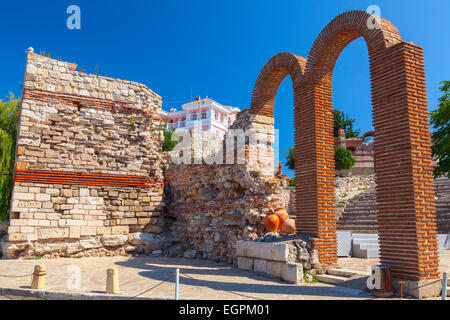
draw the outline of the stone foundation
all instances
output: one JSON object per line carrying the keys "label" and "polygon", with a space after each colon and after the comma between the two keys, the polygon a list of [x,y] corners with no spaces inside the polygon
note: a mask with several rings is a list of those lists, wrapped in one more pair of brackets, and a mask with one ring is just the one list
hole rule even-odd
{"label": "stone foundation", "polygon": [[311,244],[308,240],[304,240],[299,236],[282,237],[274,242],[264,242],[258,239],[260,241],[238,241],[236,246],[237,264],[239,269],[247,270],[269,275],[289,282],[300,283],[303,281],[303,272],[315,273],[321,270],[317,251],[311,248]]}
{"label": "stone foundation", "polygon": [[135,254],[136,253],[149,254],[159,250],[163,250],[169,248],[172,243],[171,239],[167,236],[148,233],[129,233],[123,229],[123,234],[114,234],[98,236],[84,236],[79,239],[67,239],[63,241],[59,240],[37,241],[20,242],[2,241],[1,246],[2,251],[5,258],[28,258],[37,257],[48,258],[71,257],[85,257],[108,256]]}
{"label": "stone foundation", "polygon": [[394,292],[399,292],[399,281],[405,282],[402,286],[402,290],[404,295],[408,295],[420,299],[430,297],[435,297],[440,295],[442,291],[442,280],[438,279],[439,280],[420,280],[422,281],[415,280],[392,278],[392,284]]}

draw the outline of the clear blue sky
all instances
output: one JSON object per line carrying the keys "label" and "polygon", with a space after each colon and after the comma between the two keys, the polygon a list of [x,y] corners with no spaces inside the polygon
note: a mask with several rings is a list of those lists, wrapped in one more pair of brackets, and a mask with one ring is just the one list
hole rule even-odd
{"label": "clear blue sky", "polygon": [[[192,87],[193,95],[208,96],[223,104],[236,106],[242,109],[249,105],[254,82],[266,61],[278,52],[290,52],[306,57],[316,37],[329,21],[342,12],[355,9],[366,10],[369,5],[379,5],[382,16],[390,20],[399,30],[404,40],[424,46],[429,108],[436,109],[439,81],[450,80],[450,45],[449,32],[450,0],[410,1],[319,1],[289,0],[283,1],[243,0],[135,1],[105,1],[57,0],[51,1],[3,1],[0,16],[0,31],[3,49],[0,54],[0,97],[4,97],[11,91],[20,97],[20,84],[23,78],[27,46],[32,46],[38,54],[42,49],[66,61],[75,62],[89,73],[94,73],[96,65],[100,64],[100,75],[132,80],[146,84],[163,98],[163,109],[168,109],[189,101]],[[356,125],[364,132],[372,129],[368,56],[364,40],[358,39],[349,45],[340,56],[334,71],[334,106],[357,118]],[[288,77],[282,84],[276,99],[275,124],[280,131],[280,157],[293,142],[293,114],[291,84]],[[82,18],[80,30],[67,30],[66,25],[66,8],[72,4],[80,5]]]}

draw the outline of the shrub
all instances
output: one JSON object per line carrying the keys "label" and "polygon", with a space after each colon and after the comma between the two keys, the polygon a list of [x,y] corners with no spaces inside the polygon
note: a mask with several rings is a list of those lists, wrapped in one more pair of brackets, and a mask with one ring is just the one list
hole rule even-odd
{"label": "shrub", "polygon": [[352,155],[351,151],[341,147],[339,147],[339,148],[335,150],[335,156],[334,154],[335,162],[335,169],[338,170],[349,169],[355,164],[355,160]]}

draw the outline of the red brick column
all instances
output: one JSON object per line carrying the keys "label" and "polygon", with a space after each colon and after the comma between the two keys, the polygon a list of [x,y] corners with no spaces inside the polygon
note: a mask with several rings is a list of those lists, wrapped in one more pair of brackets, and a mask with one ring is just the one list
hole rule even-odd
{"label": "red brick column", "polygon": [[309,81],[295,89],[294,97],[295,115],[295,134],[296,157],[295,161],[296,165],[295,171],[296,181],[296,226],[299,233],[315,236],[314,247],[319,250],[319,260],[324,267],[336,264],[337,258],[336,223],[334,164],[334,150],[331,90],[331,76],[318,83]]}
{"label": "red brick column", "polygon": [[419,281],[438,278],[438,249],[436,236],[437,231],[431,160],[431,143],[425,87],[425,77],[422,47],[405,42],[401,42],[370,57],[373,105],[373,116],[376,135],[374,147],[375,151],[376,193],[377,199],[381,263],[392,265],[392,273],[394,277]]}

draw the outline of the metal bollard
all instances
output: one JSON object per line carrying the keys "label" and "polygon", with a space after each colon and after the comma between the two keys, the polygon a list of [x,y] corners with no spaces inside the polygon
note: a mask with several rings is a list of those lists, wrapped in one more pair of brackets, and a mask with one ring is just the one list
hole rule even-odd
{"label": "metal bollard", "polygon": [[404,281],[400,281],[398,282],[399,286],[399,293],[401,300],[403,297],[403,284],[407,284],[408,283]]}
{"label": "metal bollard", "polygon": [[107,276],[106,293],[109,294],[119,294],[119,287],[118,270],[115,268],[109,268],[111,269],[107,269]]}
{"label": "metal bollard", "polygon": [[176,271],[175,288],[175,300],[179,300],[179,270],[177,267]]}
{"label": "metal bollard", "polygon": [[42,264],[43,265],[35,265],[34,270],[32,277],[31,289],[43,289],[46,287],[45,286],[46,266]]}
{"label": "metal bollard", "polygon": [[447,292],[447,273],[443,273],[442,286],[442,300],[446,300]]}

